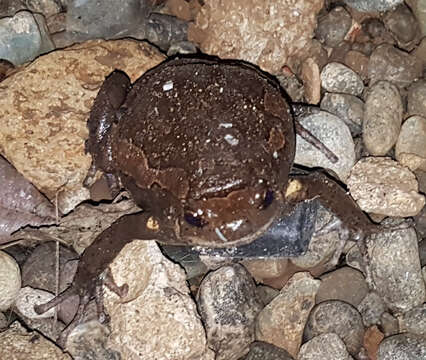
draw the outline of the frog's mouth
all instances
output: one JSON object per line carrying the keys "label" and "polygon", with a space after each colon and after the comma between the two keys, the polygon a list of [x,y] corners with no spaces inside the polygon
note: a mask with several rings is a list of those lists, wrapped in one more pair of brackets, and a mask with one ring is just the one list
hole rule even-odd
{"label": "frog's mouth", "polygon": [[279,213],[279,202],[277,198],[279,194],[270,190],[257,188],[246,188],[248,189],[233,191],[225,197],[196,200],[189,201],[187,205],[183,220],[180,227],[181,233],[180,235],[187,243],[212,247],[224,247],[235,246],[249,243],[262,234],[271,224]]}

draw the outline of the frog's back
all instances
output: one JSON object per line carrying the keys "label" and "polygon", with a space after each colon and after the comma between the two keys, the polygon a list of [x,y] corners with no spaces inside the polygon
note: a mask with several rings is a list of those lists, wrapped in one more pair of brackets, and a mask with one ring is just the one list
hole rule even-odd
{"label": "frog's back", "polygon": [[[195,198],[224,196],[231,191],[250,186],[259,181],[266,181],[272,190],[286,182],[289,170],[294,158],[294,126],[288,106],[277,84],[255,68],[236,62],[228,62],[194,59],[179,59],[164,63],[145,74],[133,86],[124,105],[119,130],[118,143],[118,153],[137,152],[127,163],[121,161],[119,165],[122,171],[139,179],[139,187],[150,187],[153,182],[177,182],[176,186],[166,185],[167,189],[173,188],[177,196]],[[144,176],[134,176],[136,157],[142,158]],[[151,176],[149,172],[157,172]]]}

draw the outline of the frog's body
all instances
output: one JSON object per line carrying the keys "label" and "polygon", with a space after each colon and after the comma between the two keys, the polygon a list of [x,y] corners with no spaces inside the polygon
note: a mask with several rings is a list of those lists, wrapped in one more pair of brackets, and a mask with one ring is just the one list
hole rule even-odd
{"label": "frog's body", "polygon": [[74,282],[71,288],[52,301],[37,308],[42,313],[75,292],[87,302],[93,292],[98,278],[126,243],[134,239],[155,240],[169,244],[200,245],[215,247],[225,247],[249,243],[265,231],[277,216],[281,216],[290,203],[317,196],[343,220],[349,219],[352,231],[369,231],[375,227],[353,201],[338,185],[319,173],[309,177],[300,176],[288,186],[289,175],[295,152],[295,133],[294,122],[281,88],[274,80],[250,65],[234,62],[198,59],[177,59],[162,64],[146,73],[132,85],[126,75],[116,71],[106,79],[95,101],[88,124],[90,135],[85,148],[92,155],[94,168],[101,170],[128,190],[144,212],[123,217],[102,233],[82,255]]}

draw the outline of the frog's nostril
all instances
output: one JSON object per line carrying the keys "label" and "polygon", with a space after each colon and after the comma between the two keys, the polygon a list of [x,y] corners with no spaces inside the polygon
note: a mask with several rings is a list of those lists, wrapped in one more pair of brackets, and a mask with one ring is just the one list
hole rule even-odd
{"label": "frog's nostril", "polygon": [[184,216],[185,221],[189,224],[196,227],[202,227],[205,225],[205,221],[199,216],[194,216],[193,214],[189,213],[185,213]]}
{"label": "frog's nostril", "polygon": [[261,208],[264,209],[265,209],[271,205],[274,199],[274,192],[270,190],[267,190],[265,194],[265,195]]}

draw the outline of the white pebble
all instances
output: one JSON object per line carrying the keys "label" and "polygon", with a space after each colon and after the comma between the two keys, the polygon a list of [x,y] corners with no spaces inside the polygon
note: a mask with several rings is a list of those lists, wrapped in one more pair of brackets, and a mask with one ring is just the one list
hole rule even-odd
{"label": "white pebble", "polygon": [[0,250],[0,311],[4,311],[10,308],[10,307],[14,302],[16,298],[21,287],[21,278],[20,269],[18,265],[14,259],[6,253]]}

